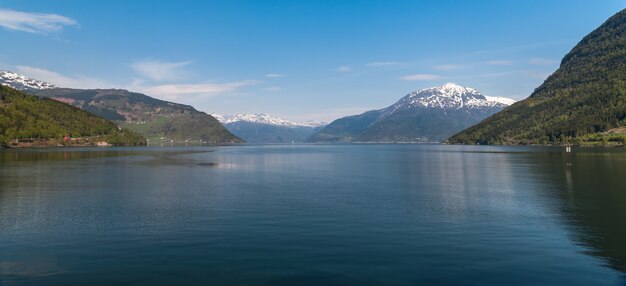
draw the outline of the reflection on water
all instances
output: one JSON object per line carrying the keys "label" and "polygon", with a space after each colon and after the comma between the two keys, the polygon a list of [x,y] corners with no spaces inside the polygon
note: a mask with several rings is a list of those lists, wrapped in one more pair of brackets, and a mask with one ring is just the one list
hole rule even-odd
{"label": "reflection on water", "polygon": [[73,160],[103,158],[109,158],[127,156],[149,156],[164,162],[169,162],[178,160],[177,156],[191,154],[204,153],[216,151],[214,149],[206,148],[190,148],[182,150],[157,148],[140,148],[136,147],[126,148],[46,148],[34,149],[30,148],[22,149],[0,149],[0,163],[5,164],[15,162],[32,162],[44,160]]}
{"label": "reflection on water", "polygon": [[540,161],[540,171],[549,174],[554,183],[554,187],[557,192],[549,194],[562,200],[562,211],[571,227],[574,238],[581,243],[589,247],[589,253],[605,258],[608,264],[619,271],[626,272],[626,153],[619,149],[601,150],[595,149],[583,150],[581,152],[548,159],[544,157],[534,158]]}
{"label": "reflection on water", "polygon": [[280,285],[309,284],[407,285],[426,284],[511,285],[608,285],[625,283],[626,239],[626,149],[587,149],[565,155],[560,148],[412,145],[278,145],[181,148],[113,148],[0,150],[0,285],[27,284],[53,285],[118,284]]}

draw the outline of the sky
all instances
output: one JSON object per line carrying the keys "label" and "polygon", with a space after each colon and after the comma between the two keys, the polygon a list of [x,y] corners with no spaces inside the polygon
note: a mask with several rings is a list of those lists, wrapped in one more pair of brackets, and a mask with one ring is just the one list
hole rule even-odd
{"label": "sky", "polygon": [[17,72],[64,87],[81,88],[121,88],[144,93],[157,98],[191,105],[202,111],[222,114],[265,113],[296,121],[316,120],[331,121],[340,117],[389,106],[411,91],[452,82],[477,89],[486,95],[507,97],[519,100],[528,97],[558,66],[562,57],[587,34],[599,26],[608,18],[626,7],[626,0],[550,0],[402,1],[398,0],[360,1],[259,0],[255,1],[166,1],[0,0],[0,69]]}

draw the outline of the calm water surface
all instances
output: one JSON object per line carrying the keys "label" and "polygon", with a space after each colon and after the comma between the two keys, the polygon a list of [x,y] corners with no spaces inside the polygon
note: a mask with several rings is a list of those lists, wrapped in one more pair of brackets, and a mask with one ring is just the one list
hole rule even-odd
{"label": "calm water surface", "polygon": [[0,150],[0,285],[100,285],[123,284],[167,285],[421,285],[425,284],[502,285],[626,285],[626,149],[578,149],[567,155],[560,148],[417,145],[278,145],[181,148],[144,148]]}

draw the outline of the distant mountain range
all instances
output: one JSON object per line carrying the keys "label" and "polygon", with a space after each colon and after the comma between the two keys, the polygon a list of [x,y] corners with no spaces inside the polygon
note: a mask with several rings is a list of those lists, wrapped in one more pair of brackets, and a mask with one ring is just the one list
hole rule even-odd
{"label": "distant mountain range", "polygon": [[309,139],[312,142],[439,142],[464,129],[513,104],[515,100],[507,98],[486,96],[475,89],[466,87],[451,83],[440,86],[414,91],[408,94],[392,105],[386,108],[366,112],[362,114],[337,119]]}
{"label": "distant mountain range", "polygon": [[82,89],[60,88],[52,84],[32,79],[20,74],[7,71],[0,71],[0,83],[37,96],[51,98],[77,107],[115,122],[120,126],[139,132],[148,139],[150,143],[170,142],[217,143],[239,143],[243,141],[228,131],[213,117],[190,106],[156,99],[143,94],[120,89]]}
{"label": "distant mountain range", "polygon": [[211,114],[219,121],[232,133],[249,143],[281,143],[304,142],[313,134],[318,131],[326,125],[324,122],[312,121],[301,123],[294,122],[276,117],[271,115],[263,114],[251,114],[227,115]]}
{"label": "distant mountain range", "polygon": [[603,145],[626,145],[626,135],[622,134],[626,125],[626,10],[623,10],[610,18],[598,28],[585,37],[562,59],[559,69],[551,75],[526,99],[519,102],[476,125],[452,137],[449,141],[453,143],[480,144],[561,144],[592,145],[596,142]]}

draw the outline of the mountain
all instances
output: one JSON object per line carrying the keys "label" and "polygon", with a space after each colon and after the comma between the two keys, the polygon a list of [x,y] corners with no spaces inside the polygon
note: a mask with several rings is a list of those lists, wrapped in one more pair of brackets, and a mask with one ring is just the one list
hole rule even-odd
{"label": "mountain", "polygon": [[496,114],[477,125],[449,138],[451,143],[486,144],[581,144],[591,143],[596,140],[601,140],[605,143],[623,144],[626,140],[624,135],[616,134],[619,127],[626,126],[626,10],[622,10],[581,40],[562,60],[559,68],[551,75],[527,98]]}
{"label": "mountain", "polygon": [[142,134],[152,143],[166,142],[223,143],[238,143],[243,142],[224,128],[215,118],[190,106],[165,101],[153,98],[143,94],[120,89],[92,89],[88,90],[61,88],[48,89],[31,91],[34,95],[46,97],[70,104],[113,121],[120,126],[133,130]]}
{"label": "mountain", "polygon": [[32,79],[20,74],[8,71],[0,71],[0,84],[13,88],[13,89],[25,91],[28,90],[38,90],[56,88],[56,86],[50,83],[45,82]]}
{"label": "mountain", "polygon": [[120,89],[82,89],[60,88],[51,84],[31,79],[22,75],[5,71],[0,74],[0,84],[4,84],[37,96],[51,98],[75,106],[92,113],[113,121],[120,126],[140,133],[152,143],[167,142],[220,143],[239,143],[244,142],[223,127],[215,118],[188,105],[174,103],[153,98],[143,94]]}
{"label": "mountain", "polygon": [[389,107],[382,109],[369,111],[362,114],[341,118],[332,122],[322,130],[309,139],[313,142],[435,142],[444,140],[453,134],[478,122],[512,104],[514,100],[506,98],[485,96],[475,89],[461,86],[452,83],[448,83],[441,86],[424,89],[411,92]]}
{"label": "mountain", "polygon": [[145,145],[146,141],[142,136],[135,132],[119,128],[112,122],[72,106],[56,101],[26,94],[4,85],[0,85],[0,146],[42,146],[75,145],[85,146],[96,145]]}
{"label": "mountain", "polygon": [[229,116],[225,116],[217,114],[211,114],[217,119],[232,133],[250,143],[281,143],[304,142],[313,134],[325,126],[324,122],[315,122],[311,121],[302,123],[298,123],[279,118],[271,115],[263,114],[244,114]]}

